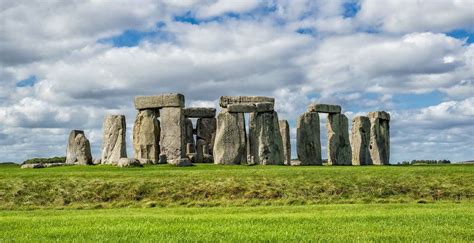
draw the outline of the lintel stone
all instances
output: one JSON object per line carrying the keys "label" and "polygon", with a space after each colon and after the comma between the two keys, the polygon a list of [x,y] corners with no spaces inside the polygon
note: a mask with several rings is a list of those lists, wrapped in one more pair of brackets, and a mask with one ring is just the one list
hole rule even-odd
{"label": "lintel stone", "polygon": [[137,110],[150,109],[159,109],[165,107],[184,107],[185,105],[185,99],[184,95],[177,93],[168,93],[170,94],[165,94],[154,96],[139,96],[135,97],[134,104],[135,102],[135,107]]}
{"label": "lintel stone", "polygon": [[222,96],[220,97],[220,101],[219,103],[222,108],[227,108],[227,106],[231,104],[248,103],[256,103],[269,102],[274,104],[274,98],[261,96]]}
{"label": "lintel stone", "polygon": [[263,112],[270,112],[274,110],[274,104],[270,102],[261,102],[257,103],[243,103],[229,104],[227,107],[228,112],[235,113],[242,113]]}
{"label": "lintel stone", "polygon": [[328,113],[330,114],[337,113],[341,113],[341,106],[337,105],[323,104],[312,104],[308,106],[308,112]]}
{"label": "lintel stone", "polygon": [[183,109],[185,117],[192,118],[214,118],[216,115],[216,110],[215,108],[195,107],[191,107],[189,108],[185,108]]}
{"label": "lintel stone", "polygon": [[384,111],[377,111],[375,112],[370,112],[368,113],[368,117],[371,119],[377,119],[388,120],[389,122],[390,118],[390,114]]}

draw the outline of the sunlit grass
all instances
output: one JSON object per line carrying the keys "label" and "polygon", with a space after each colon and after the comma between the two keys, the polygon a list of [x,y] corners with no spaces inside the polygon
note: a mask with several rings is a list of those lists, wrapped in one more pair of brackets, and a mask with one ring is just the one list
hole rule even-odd
{"label": "sunlit grass", "polygon": [[148,208],[144,209],[132,208],[88,210],[45,210],[23,211],[0,211],[0,241],[73,241],[77,242],[90,241],[98,242],[137,241],[237,241],[241,242],[258,241],[300,242],[305,241],[381,241],[470,242],[474,241],[474,208],[472,203],[439,203],[435,204],[381,204],[339,205],[234,207],[192,208]]}

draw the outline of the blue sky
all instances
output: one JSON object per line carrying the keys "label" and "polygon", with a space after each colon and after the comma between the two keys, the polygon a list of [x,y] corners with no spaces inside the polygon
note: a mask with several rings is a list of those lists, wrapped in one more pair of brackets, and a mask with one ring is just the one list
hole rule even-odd
{"label": "blue sky", "polygon": [[[119,113],[127,115],[128,135],[128,153],[132,155],[130,134],[135,114],[132,102],[134,96],[174,92],[185,93],[187,106],[216,106],[220,95],[262,95],[275,97],[279,117],[290,121],[293,149],[295,149],[295,121],[311,102],[340,104],[349,118],[376,110],[386,110],[392,114],[392,162],[415,159],[449,159],[456,161],[473,159],[474,113],[474,35],[474,12],[468,0],[454,1],[339,0],[263,1],[246,0],[237,2],[221,0],[176,2],[145,0],[142,4],[82,1],[62,3],[34,1],[24,4],[8,0],[1,7],[0,20],[3,24],[0,35],[0,146],[1,161],[21,161],[27,158],[63,155],[69,129],[84,129],[91,142],[94,156],[99,156],[102,139],[101,128],[103,115]],[[322,139],[325,144],[324,120],[322,116]]]}

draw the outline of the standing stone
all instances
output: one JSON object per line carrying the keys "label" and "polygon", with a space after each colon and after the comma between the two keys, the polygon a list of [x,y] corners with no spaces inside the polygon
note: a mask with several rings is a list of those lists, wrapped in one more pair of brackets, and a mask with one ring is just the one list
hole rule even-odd
{"label": "standing stone", "polygon": [[253,156],[254,156],[255,163],[265,165],[284,165],[284,158],[283,145],[282,138],[280,132],[277,113],[274,111],[272,112],[259,112],[255,114],[255,128],[254,132],[255,138],[256,143],[255,144]]}
{"label": "standing stone", "polygon": [[185,127],[186,139],[185,139],[186,144],[191,144],[190,149],[192,150],[188,151],[186,152],[188,153],[193,153],[197,150],[195,150],[195,146],[193,130],[193,124],[191,119],[187,118],[185,118]]}
{"label": "standing stone", "polygon": [[217,128],[213,151],[214,161],[215,164],[239,164],[246,160],[246,143],[244,113],[230,113],[224,109],[217,115]]}
{"label": "standing stone", "polygon": [[186,161],[186,141],[185,143],[186,136],[185,119],[182,108],[169,107],[165,107],[160,110],[161,126],[160,143],[161,153],[166,161],[167,163],[175,165],[190,165],[190,161]]}
{"label": "standing stone", "polygon": [[328,114],[328,119],[326,124],[328,137],[328,165],[351,165],[352,163],[351,147],[350,145],[348,127],[348,118],[343,114],[331,113],[333,114]]}
{"label": "standing stone", "polygon": [[86,137],[83,131],[79,130],[72,130],[69,137],[67,149],[66,154],[66,164],[74,164],[76,163],[82,165],[92,164],[92,158],[89,141]]}
{"label": "standing stone", "polygon": [[217,125],[217,121],[216,118],[200,118],[197,120],[196,129],[196,135],[197,139],[201,139],[205,141],[207,144],[208,150],[207,154],[213,155],[213,150],[216,134]]}
{"label": "standing stone", "polygon": [[319,114],[316,112],[304,112],[299,118],[297,124],[297,155],[301,165],[322,165],[321,151],[320,132]]}
{"label": "standing stone", "polygon": [[284,164],[287,165],[291,165],[291,147],[290,134],[289,125],[287,120],[281,120],[279,121],[279,125],[280,133],[282,138],[284,155]]}
{"label": "standing stone", "polygon": [[204,152],[204,147],[206,146],[207,142],[201,139],[198,139],[196,143],[196,151],[195,162],[201,163],[205,163],[204,158],[205,153]]}
{"label": "standing stone", "polygon": [[104,118],[103,127],[103,141],[102,152],[101,163],[106,164],[116,164],[120,158],[127,158],[126,147],[126,123],[124,115],[109,115]]}
{"label": "standing stone", "polygon": [[247,139],[247,148],[246,146],[247,152],[247,164],[252,165],[256,164],[258,163],[258,159],[256,158],[258,151],[258,142],[257,138],[258,136],[256,128],[256,116],[257,114],[258,113],[254,112],[249,114],[249,123],[248,121],[249,127],[249,133]]}
{"label": "standing stone", "polygon": [[160,138],[160,123],[158,120],[158,116],[156,111],[152,109],[147,109],[145,110],[140,110],[137,115],[134,126],[133,131],[133,136],[134,154],[135,158],[139,160],[143,165],[146,161],[150,161],[153,163],[158,163],[159,161],[160,148],[159,144]]}
{"label": "standing stone", "polygon": [[351,143],[352,151],[352,165],[371,165],[372,163],[370,156],[369,146],[370,140],[370,121],[368,117],[364,116],[356,116],[352,121]]}
{"label": "standing stone", "polygon": [[368,116],[370,120],[370,140],[369,149],[372,161],[374,165],[388,165],[390,156],[390,126],[389,128],[390,115],[386,112],[381,111],[377,112],[369,112]]}

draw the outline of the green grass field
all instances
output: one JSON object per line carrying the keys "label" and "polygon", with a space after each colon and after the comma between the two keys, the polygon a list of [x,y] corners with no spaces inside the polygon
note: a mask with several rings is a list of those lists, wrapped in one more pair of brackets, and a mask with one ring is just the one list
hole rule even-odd
{"label": "green grass field", "polygon": [[180,169],[167,165],[149,166],[141,168],[119,168],[108,166],[76,166],[39,169],[22,169],[14,165],[0,165],[0,241],[130,241],[134,240],[193,241],[312,241],[316,240],[333,241],[474,241],[474,166],[467,165],[411,166],[381,166],[351,167],[321,166],[296,167],[278,166],[220,166],[204,164]]}
{"label": "green grass field", "polygon": [[474,212],[472,204],[439,203],[435,204],[382,204],[299,206],[282,206],[191,208],[171,208],[71,210],[0,211],[0,242],[12,240],[28,242],[35,241],[115,242],[120,241],[171,241],[175,242],[192,241],[232,241],[237,242],[260,241],[298,242],[319,241],[379,241],[474,242]]}

